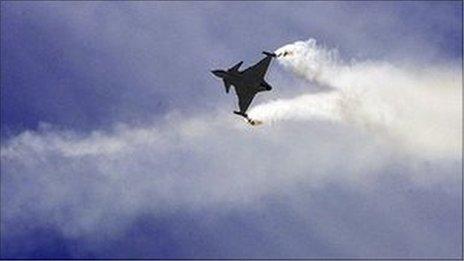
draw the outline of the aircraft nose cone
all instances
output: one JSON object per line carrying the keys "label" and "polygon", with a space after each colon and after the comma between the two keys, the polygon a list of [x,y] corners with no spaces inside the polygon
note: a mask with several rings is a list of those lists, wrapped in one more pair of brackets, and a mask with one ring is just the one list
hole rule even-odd
{"label": "aircraft nose cone", "polygon": [[226,72],[223,70],[215,70],[211,71],[214,75],[220,78],[222,78],[226,76]]}
{"label": "aircraft nose cone", "polygon": [[220,75],[220,70],[213,70],[211,71],[215,76],[220,77],[221,73]]}

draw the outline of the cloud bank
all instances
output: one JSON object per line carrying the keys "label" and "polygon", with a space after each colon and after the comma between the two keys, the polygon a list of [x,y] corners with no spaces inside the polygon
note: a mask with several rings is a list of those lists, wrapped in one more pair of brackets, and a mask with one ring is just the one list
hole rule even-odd
{"label": "cloud bank", "polygon": [[[2,3],[2,114],[2,128],[18,126],[1,144],[2,210],[1,215],[1,257],[150,258],[417,257],[458,257],[461,245],[460,176],[462,162],[459,148],[461,137],[456,131],[460,114],[456,115],[456,82],[461,75],[453,69],[433,65],[429,71],[416,69],[435,60],[460,57],[461,15],[451,13],[463,4],[435,3],[307,3],[196,3],[190,6],[186,3],[19,3]],[[205,71],[235,61],[237,53],[250,63],[259,51],[298,39],[309,32],[334,45],[350,57],[373,57],[381,61],[345,63],[334,52],[309,42],[300,42],[308,53],[301,56],[296,67],[290,56],[280,60],[284,66],[306,80],[309,90],[324,90],[324,93],[308,94],[257,106],[253,112],[271,122],[254,129],[221,110],[232,97],[220,96],[218,83]],[[295,75],[271,70],[271,82],[280,82],[269,96],[284,88],[291,97],[294,86],[284,80]],[[414,59],[410,67],[389,63],[385,57]],[[39,120],[53,123],[34,130]],[[238,45],[236,39],[248,39]],[[115,122],[126,123],[113,128]]]}
{"label": "cloud bank", "polygon": [[[211,258],[262,257],[380,257],[455,257],[459,248],[459,215],[458,200],[461,163],[460,106],[458,76],[454,71],[429,70],[429,74],[399,69],[386,63],[366,62],[347,65],[340,63],[334,52],[319,48],[313,39],[281,47],[277,52],[290,49],[294,54],[279,60],[289,70],[315,84],[331,89],[326,92],[302,95],[291,99],[273,101],[255,106],[249,114],[270,123],[254,129],[226,113],[216,111],[187,118],[174,111],[158,121],[142,128],[122,124],[110,131],[95,131],[88,135],[57,129],[44,123],[39,131],[27,131],[3,143],[1,151],[2,193],[2,236],[8,240],[20,238],[23,231],[15,228],[27,226],[31,229],[48,226],[65,239],[80,242],[81,250],[68,250],[71,257],[129,257],[136,253],[146,257]],[[157,252],[158,245],[150,239],[125,244],[124,250],[111,244],[126,234],[145,215],[168,218],[179,212],[196,220],[173,235],[171,226],[168,236],[185,243],[166,253]],[[251,242],[240,224],[231,225],[227,220],[243,212],[250,213],[245,220],[254,220],[248,228],[261,236],[251,249],[243,245]],[[194,245],[195,237],[191,238],[192,229],[209,243],[195,250],[182,248]],[[10,253],[34,251],[26,246],[20,250],[9,249]],[[381,220],[380,225],[362,223],[366,219]],[[228,246],[228,250],[214,242],[217,237]],[[113,249],[112,255],[100,251],[103,246]],[[288,219],[296,220],[295,227],[287,226]]]}

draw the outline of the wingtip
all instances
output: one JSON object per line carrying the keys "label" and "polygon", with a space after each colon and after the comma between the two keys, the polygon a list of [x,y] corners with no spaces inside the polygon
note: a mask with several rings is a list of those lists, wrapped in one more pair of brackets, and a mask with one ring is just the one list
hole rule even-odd
{"label": "wingtip", "polygon": [[263,51],[262,53],[268,56],[275,57],[277,56],[275,53],[271,52]]}

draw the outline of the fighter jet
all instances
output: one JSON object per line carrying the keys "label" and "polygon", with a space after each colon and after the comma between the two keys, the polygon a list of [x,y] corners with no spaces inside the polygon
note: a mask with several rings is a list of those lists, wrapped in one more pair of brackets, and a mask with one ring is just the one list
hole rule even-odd
{"label": "fighter jet", "polygon": [[234,113],[243,117],[252,125],[260,124],[259,122],[249,118],[246,112],[256,94],[263,91],[269,91],[273,88],[264,79],[266,72],[273,57],[276,57],[276,54],[269,52],[262,52],[267,56],[256,64],[242,71],[238,71],[243,62],[243,60],[226,71],[222,70],[213,70],[212,73],[216,76],[223,79],[225,87],[226,93],[228,93],[232,84],[234,86],[238,99],[239,111],[234,111]]}

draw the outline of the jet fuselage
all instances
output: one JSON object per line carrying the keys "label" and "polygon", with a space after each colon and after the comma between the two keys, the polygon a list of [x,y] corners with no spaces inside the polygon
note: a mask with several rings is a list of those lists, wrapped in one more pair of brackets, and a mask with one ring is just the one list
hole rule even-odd
{"label": "jet fuselage", "polygon": [[245,75],[240,72],[232,71],[216,70],[212,72],[216,76],[221,78],[225,81],[236,87],[237,86],[245,86],[247,92],[256,93],[262,91],[270,90],[273,88],[263,80],[265,79],[260,79],[252,75]]}
{"label": "jet fuselage", "polygon": [[234,113],[244,117],[254,126],[255,121],[251,120],[246,113],[247,110],[256,94],[259,92],[272,90],[272,88],[264,79],[265,74],[272,59],[276,54],[268,52],[262,52],[267,56],[255,64],[242,71],[238,71],[243,61],[240,62],[227,70],[216,70],[210,71],[216,76],[223,80],[226,93],[229,93],[230,87],[233,85],[238,98],[239,111],[234,111]]}

